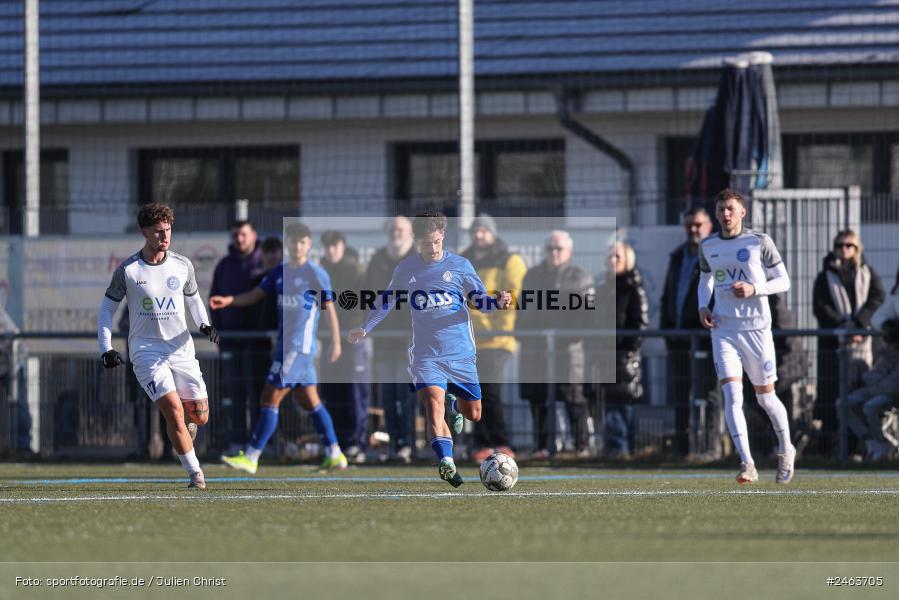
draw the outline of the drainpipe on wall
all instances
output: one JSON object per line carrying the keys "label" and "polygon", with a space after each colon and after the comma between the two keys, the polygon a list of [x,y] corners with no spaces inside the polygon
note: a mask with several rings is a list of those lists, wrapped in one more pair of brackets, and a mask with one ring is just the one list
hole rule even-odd
{"label": "drainpipe on wall", "polygon": [[637,224],[637,205],[636,198],[637,186],[636,171],[633,161],[626,154],[573,117],[570,111],[571,105],[578,103],[579,98],[577,94],[564,88],[556,89],[554,95],[556,101],[557,115],[561,126],[616,162],[628,175],[628,179],[626,195],[628,207],[629,227]]}

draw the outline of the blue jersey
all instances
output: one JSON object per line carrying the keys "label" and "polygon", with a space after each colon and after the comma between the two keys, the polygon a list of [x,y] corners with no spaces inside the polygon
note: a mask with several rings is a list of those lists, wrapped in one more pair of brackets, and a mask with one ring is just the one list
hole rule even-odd
{"label": "blue jersey", "polygon": [[[284,347],[285,341],[288,348],[303,354],[316,354],[316,335],[321,307],[321,300],[325,291],[330,291],[331,283],[327,272],[319,266],[307,261],[303,265],[295,267],[284,263],[274,268],[263,278],[258,287],[268,295],[276,295],[279,309],[279,348]],[[284,289],[287,280],[287,294]]]}
{"label": "blue jersey", "polygon": [[399,299],[407,304],[400,309],[410,311],[412,323],[412,345],[409,350],[412,363],[427,359],[456,360],[475,356],[476,351],[468,304],[469,299],[481,310],[487,311],[497,309],[496,301],[487,295],[484,285],[468,259],[444,250],[444,257],[439,261],[427,264],[418,253],[408,257],[397,265],[388,288],[384,303],[380,297],[375,301],[375,308],[369,315],[363,328],[368,333],[384,319]]}

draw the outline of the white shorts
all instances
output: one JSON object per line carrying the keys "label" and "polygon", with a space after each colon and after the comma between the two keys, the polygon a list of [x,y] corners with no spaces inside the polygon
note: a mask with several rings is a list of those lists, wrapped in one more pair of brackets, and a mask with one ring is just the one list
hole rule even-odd
{"label": "white shorts", "polygon": [[742,379],[744,369],[753,385],[762,386],[774,383],[777,379],[775,350],[771,329],[726,331],[712,328],[712,344],[715,367],[719,380],[734,377]]}
{"label": "white shorts", "polygon": [[153,402],[170,392],[175,391],[183,401],[204,399],[208,397],[204,380],[198,362],[193,354],[181,353],[167,354],[148,352],[141,352],[132,357],[134,372],[143,389]]}

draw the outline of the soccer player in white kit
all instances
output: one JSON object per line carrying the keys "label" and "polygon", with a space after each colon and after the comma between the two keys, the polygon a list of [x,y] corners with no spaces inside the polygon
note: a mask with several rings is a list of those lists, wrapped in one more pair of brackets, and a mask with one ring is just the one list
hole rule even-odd
{"label": "soccer player in white kit", "polygon": [[112,320],[119,303],[126,298],[129,310],[129,351],[135,374],[142,387],[164,416],[170,441],[190,479],[189,488],[206,489],[205,479],[193,447],[197,427],[208,422],[208,395],[185,318],[185,307],[202,333],[218,344],[218,334],[211,325],[198,289],[193,266],[189,259],[169,250],[174,212],[169,206],[149,203],[140,209],[137,220],[140,230],[146,241],[144,247],[117,267],[100,306],[98,337],[104,367],[113,368],[124,362],[111,343]]}
{"label": "soccer player in white kit", "polygon": [[[714,362],[725,400],[725,416],[728,429],[741,459],[741,469],[736,479],[739,484],[757,482],[758,474],[749,447],[746,419],[742,409],[743,393],[742,383],[744,368],[755,389],[757,400],[770,418],[778,440],[778,463],[776,483],[787,484],[793,479],[795,450],[791,442],[787,412],[783,404],[775,395],[776,361],[769,304],[766,296],[787,291],[791,284],[779,253],[770,237],[763,233],[744,228],[742,222],[746,214],[744,197],[738,192],[726,188],[716,196],[714,211],[722,229],[700,243],[699,313],[703,326],[711,330]],[[714,293],[714,308],[709,308]]]}

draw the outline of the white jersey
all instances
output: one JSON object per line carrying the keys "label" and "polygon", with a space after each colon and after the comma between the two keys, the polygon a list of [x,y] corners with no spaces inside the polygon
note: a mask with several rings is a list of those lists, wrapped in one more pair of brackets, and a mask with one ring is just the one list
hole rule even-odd
{"label": "white jersey", "polygon": [[712,274],[714,289],[714,301],[713,314],[717,327],[727,331],[770,329],[771,318],[768,300],[765,295],[756,294],[748,298],[737,298],[732,291],[732,285],[738,281],[743,281],[760,288],[770,279],[768,271],[782,263],[782,258],[770,237],[763,233],[744,228],[740,234],[732,238],[722,238],[718,232],[701,241],[699,252],[699,265],[702,272]]}
{"label": "white jersey", "polygon": [[184,298],[199,293],[192,263],[186,257],[171,251],[166,252],[165,258],[158,264],[146,263],[139,250],[117,267],[105,295],[115,303],[127,298],[130,322],[129,335],[129,352],[134,355],[144,352],[171,354],[179,352],[194,355],[194,345],[186,324]]}

